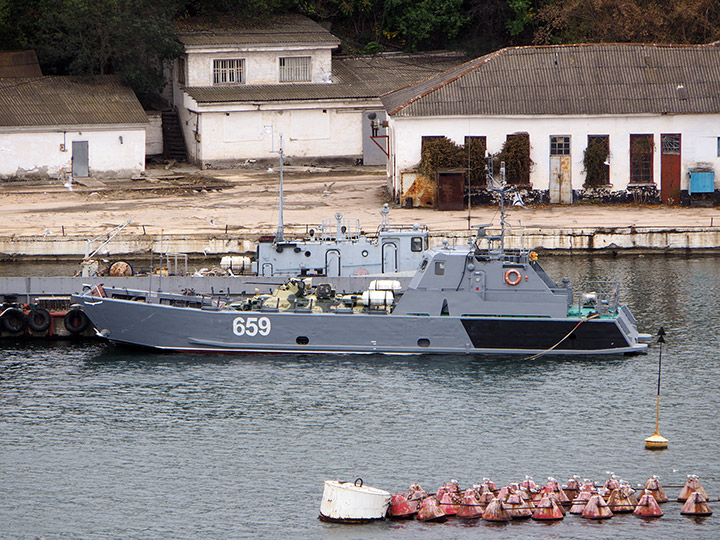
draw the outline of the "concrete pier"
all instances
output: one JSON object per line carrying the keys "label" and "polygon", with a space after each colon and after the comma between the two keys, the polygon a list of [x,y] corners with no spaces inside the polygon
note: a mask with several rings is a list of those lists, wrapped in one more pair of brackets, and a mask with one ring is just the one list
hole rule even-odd
{"label": "concrete pier", "polygon": [[[187,166],[173,170],[149,169],[143,177],[130,180],[106,180],[101,185],[73,183],[71,191],[56,179],[0,183],[0,261],[31,258],[80,260],[93,239],[92,248],[99,246],[105,233],[123,223],[131,221],[102,251],[108,250],[111,258],[167,253],[182,253],[199,256],[252,253],[260,236],[274,233],[278,223],[278,174],[271,169],[202,170]],[[532,249],[560,251],[637,250],[715,250],[720,248],[720,209],[713,207],[578,204],[523,207],[511,205],[507,200],[508,247],[524,246]],[[381,167],[357,167],[338,170],[287,167],[284,186],[284,228],[287,238],[301,238],[337,213],[358,221],[363,230],[372,235],[381,223],[380,209],[387,200],[385,169]],[[464,243],[476,225],[490,223],[499,224],[498,206],[478,206],[458,211],[440,211],[430,208],[398,208],[390,204],[390,224],[427,224],[431,234],[431,244],[439,245],[445,240]]]}
{"label": "concrete pier", "polygon": [[[720,248],[720,226],[706,227],[652,226],[590,227],[529,227],[524,228],[521,233],[516,230],[509,231],[506,236],[506,247],[515,248],[522,246],[540,251],[570,252],[583,251],[593,252],[619,250],[654,251],[685,250],[715,250]],[[122,234],[113,239],[110,248],[113,260],[122,257],[142,257],[149,258],[151,254],[168,253],[184,253],[192,257],[222,256],[228,254],[253,254],[258,237],[271,231],[263,229],[216,234],[174,234],[152,235]],[[23,235],[0,236],[0,261],[31,259],[56,260],[61,259],[81,261],[86,250],[86,240],[80,237]],[[440,246],[446,240],[451,243],[464,244],[473,232],[466,229],[431,229],[430,246]],[[285,227],[285,235],[288,240],[304,237],[308,227]]]}

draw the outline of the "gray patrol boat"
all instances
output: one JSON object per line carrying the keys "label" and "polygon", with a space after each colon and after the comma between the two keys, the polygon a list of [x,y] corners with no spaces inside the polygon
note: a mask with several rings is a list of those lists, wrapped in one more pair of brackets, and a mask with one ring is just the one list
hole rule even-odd
{"label": "gray patrol boat", "polygon": [[159,292],[109,288],[96,285],[73,297],[93,323],[99,335],[111,341],[168,350],[218,352],[355,353],[414,354],[426,353],[595,355],[645,353],[649,336],[638,332],[636,321],[627,306],[620,305],[618,282],[591,282],[575,294],[567,281],[557,285],[544,270],[533,251],[504,249],[505,220],[502,212],[500,235],[492,234],[488,225],[480,226],[474,239],[464,246],[446,246],[425,251],[417,270],[404,292],[394,280],[374,280],[366,290],[351,294],[337,294],[328,278],[294,278],[269,293],[239,299]]}
{"label": "gray patrol boat", "polygon": [[258,276],[312,276],[345,277],[384,274],[412,275],[417,268],[423,253],[429,246],[429,230],[420,224],[408,225],[389,225],[389,207],[386,203],[381,210],[381,223],[374,237],[366,235],[360,226],[359,219],[347,219],[340,213],[335,214],[334,220],[324,219],[318,230],[310,229],[307,239],[291,241],[284,240],[281,227],[277,237],[262,240],[257,244],[255,259],[252,267]]}

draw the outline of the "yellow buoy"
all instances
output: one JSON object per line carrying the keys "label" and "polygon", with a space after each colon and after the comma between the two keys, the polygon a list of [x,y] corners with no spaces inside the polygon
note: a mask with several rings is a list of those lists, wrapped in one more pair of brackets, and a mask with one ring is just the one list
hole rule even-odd
{"label": "yellow buoy", "polygon": [[659,415],[660,393],[661,371],[662,346],[665,342],[664,338],[665,332],[662,326],[658,332],[658,343],[660,347],[658,367],[658,382],[657,393],[656,416],[656,424],[655,431],[653,435],[645,439],[645,448],[651,450],[662,450],[668,448],[669,440],[660,435],[659,430]]}
{"label": "yellow buoy", "polygon": [[669,443],[668,439],[667,439],[660,435],[659,430],[659,394],[658,396],[657,410],[656,419],[656,427],[655,431],[653,435],[645,439],[645,445],[646,449],[653,450],[659,450],[666,449]]}

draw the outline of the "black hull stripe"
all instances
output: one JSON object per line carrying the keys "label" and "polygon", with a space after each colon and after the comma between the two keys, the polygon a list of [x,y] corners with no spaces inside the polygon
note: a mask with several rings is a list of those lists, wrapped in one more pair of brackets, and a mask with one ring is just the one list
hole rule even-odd
{"label": "black hull stripe", "polygon": [[577,351],[585,351],[622,348],[628,346],[628,342],[614,320],[590,320],[582,323],[573,331],[578,321],[511,319],[463,319],[462,323],[474,347],[480,349],[517,349],[546,350],[555,345],[572,331],[570,336],[557,346],[556,350]]}

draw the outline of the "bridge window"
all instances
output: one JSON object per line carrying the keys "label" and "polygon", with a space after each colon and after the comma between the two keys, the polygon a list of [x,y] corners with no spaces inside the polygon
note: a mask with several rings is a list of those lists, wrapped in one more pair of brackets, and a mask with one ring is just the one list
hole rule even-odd
{"label": "bridge window", "polygon": [[411,251],[414,252],[419,252],[423,251],[423,238],[421,237],[412,237],[411,240]]}

